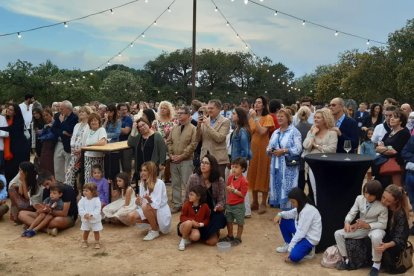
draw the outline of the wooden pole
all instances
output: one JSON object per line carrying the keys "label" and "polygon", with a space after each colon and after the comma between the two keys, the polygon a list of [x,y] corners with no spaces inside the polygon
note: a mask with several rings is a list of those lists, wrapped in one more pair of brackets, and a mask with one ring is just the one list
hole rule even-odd
{"label": "wooden pole", "polygon": [[195,88],[196,90],[195,84],[196,64],[196,22],[197,4],[197,0],[193,0],[193,24],[192,43],[192,98],[194,101],[195,97]]}

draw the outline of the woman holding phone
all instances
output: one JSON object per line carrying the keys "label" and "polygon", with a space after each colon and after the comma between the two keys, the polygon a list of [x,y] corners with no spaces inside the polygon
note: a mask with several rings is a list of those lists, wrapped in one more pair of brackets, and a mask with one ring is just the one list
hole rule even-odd
{"label": "woman holding phone", "polygon": [[[270,158],[265,151],[269,143],[269,133],[273,131],[274,125],[273,118],[269,115],[267,98],[260,96],[255,99],[254,109],[249,110],[249,117],[250,115],[249,123],[252,137],[251,140],[251,144],[252,158],[250,162],[247,176],[250,188],[252,190],[253,200],[251,207],[251,210],[259,210],[258,213],[262,214],[266,212],[266,203],[269,189],[270,173]],[[262,195],[262,200],[260,206],[259,205],[258,197],[259,191]]]}

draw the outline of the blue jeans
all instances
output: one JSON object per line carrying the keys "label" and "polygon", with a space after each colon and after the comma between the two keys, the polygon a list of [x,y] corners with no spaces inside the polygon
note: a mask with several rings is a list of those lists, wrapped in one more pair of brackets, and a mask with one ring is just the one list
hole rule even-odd
{"label": "blue jeans", "polygon": [[[307,239],[303,238],[303,239],[299,241],[291,251],[289,257],[289,259],[293,262],[298,262],[303,259],[306,255],[310,253],[313,248],[313,246]],[[284,241],[289,244],[291,241],[296,231],[294,219],[281,219],[280,228]]]}
{"label": "blue jeans", "polygon": [[408,194],[408,195],[411,205],[414,205],[414,171],[406,171],[406,175],[405,182],[406,190]]}

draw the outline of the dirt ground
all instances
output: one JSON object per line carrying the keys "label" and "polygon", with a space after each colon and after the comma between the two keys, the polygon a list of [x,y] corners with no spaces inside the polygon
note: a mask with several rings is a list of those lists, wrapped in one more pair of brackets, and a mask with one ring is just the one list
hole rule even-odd
{"label": "dirt ground", "polygon": [[[179,219],[179,214],[173,215],[171,233],[149,242],[141,240],[147,233],[135,227],[126,227],[109,224],[104,224],[104,229],[101,235],[102,249],[96,250],[91,247],[84,249],[80,247],[81,238],[80,221],[72,228],[59,233],[56,238],[43,233],[31,238],[21,238],[22,226],[15,226],[8,219],[8,213],[0,222],[0,275],[150,275],[320,275],[367,275],[370,270],[366,269],[349,272],[340,272],[334,269],[328,269],[321,267],[320,262],[323,254],[317,254],[313,260],[306,260],[297,265],[285,263],[281,254],[275,253],[275,247],[283,243],[279,230],[271,220],[278,210],[269,208],[267,213],[263,215],[253,214],[252,218],[246,220],[242,244],[226,252],[219,252],[216,247],[210,247],[200,243],[190,245],[182,252],[177,250],[179,239],[176,233],[176,225]],[[405,275],[414,275],[413,268]],[[221,236],[225,235],[227,230],[221,230]],[[410,236],[410,240],[414,245],[414,237]]]}

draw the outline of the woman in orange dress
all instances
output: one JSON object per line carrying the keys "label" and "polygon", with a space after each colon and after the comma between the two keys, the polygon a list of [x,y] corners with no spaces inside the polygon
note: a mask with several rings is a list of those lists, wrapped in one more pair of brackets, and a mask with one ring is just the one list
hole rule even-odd
{"label": "woman in orange dress", "polygon": [[[269,189],[270,173],[270,158],[266,152],[266,148],[269,142],[269,133],[274,129],[274,123],[272,117],[269,115],[267,98],[260,96],[255,99],[254,109],[249,110],[250,117],[249,121],[252,137],[251,142],[252,158],[249,165],[248,174],[248,180],[251,191],[252,189],[253,201],[251,207],[252,210],[259,210],[258,214],[262,214],[266,212],[266,203]],[[260,191],[262,195],[262,200],[259,208],[258,195]]]}

